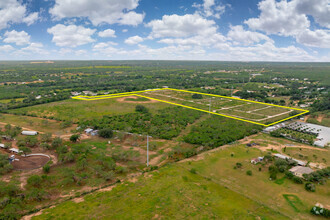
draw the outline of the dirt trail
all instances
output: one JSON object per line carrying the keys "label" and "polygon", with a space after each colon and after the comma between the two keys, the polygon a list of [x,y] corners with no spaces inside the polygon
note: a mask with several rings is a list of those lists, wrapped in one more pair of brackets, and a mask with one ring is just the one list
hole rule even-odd
{"label": "dirt trail", "polygon": [[128,99],[137,99],[140,97],[134,96],[127,96],[125,97],[117,98],[116,100],[121,103],[141,103],[139,104],[148,103],[154,103],[158,102],[158,101],[150,99],[148,100],[150,101],[135,101],[125,100]]}

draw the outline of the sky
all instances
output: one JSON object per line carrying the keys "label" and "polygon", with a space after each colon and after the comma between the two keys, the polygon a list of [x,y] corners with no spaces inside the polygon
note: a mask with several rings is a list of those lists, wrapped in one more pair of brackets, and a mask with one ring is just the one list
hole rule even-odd
{"label": "sky", "polygon": [[267,61],[330,62],[330,0],[0,0],[0,60],[208,60],[231,61]]}

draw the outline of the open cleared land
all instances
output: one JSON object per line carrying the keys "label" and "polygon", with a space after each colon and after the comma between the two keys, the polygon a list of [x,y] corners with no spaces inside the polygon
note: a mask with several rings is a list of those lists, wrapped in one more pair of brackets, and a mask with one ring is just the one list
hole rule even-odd
{"label": "open cleared land", "polygon": [[[61,101],[52,103],[39,105],[12,110],[9,112],[21,114],[34,115],[40,117],[44,117],[76,122],[82,119],[87,119],[100,118],[105,115],[116,115],[135,112],[136,103],[127,101],[128,102],[120,102],[115,99],[108,99],[85,102],[77,100],[71,99],[69,100]],[[170,106],[165,103],[148,103],[148,101],[142,105],[145,105],[152,113],[158,110]]]}
{"label": "open cleared land", "polygon": [[63,135],[70,133],[71,130],[76,128],[76,124],[65,128],[61,127],[61,122],[60,122],[53,120],[46,119],[33,117],[17,115],[7,114],[0,114],[0,127],[2,127],[6,125],[7,124],[11,124],[16,126],[20,126],[25,130],[33,130],[38,131],[44,133],[51,133],[58,136]]}
{"label": "open cleared land", "polygon": [[[136,96],[140,96],[140,99],[149,99],[158,100],[159,102],[163,102],[189,108],[190,107],[196,109],[194,110],[208,111],[243,120],[258,124],[264,125],[273,123],[297,114],[304,113],[304,110],[295,110],[288,108],[259,103],[255,103],[250,101],[227,97],[220,97],[203,94],[199,94],[195,97],[194,92],[168,89],[156,89],[144,92],[140,91],[136,93]],[[112,99],[116,98],[116,94],[110,94],[112,95],[96,96],[87,97],[89,96],[74,97],[75,99],[84,100],[88,100],[88,101],[96,99]],[[117,94],[121,96],[126,94]],[[129,97],[126,99],[132,101]],[[126,100],[123,96],[122,100]]]}
{"label": "open cleared land", "polygon": [[73,215],[76,218],[120,219],[131,219],[133,215],[135,219],[150,219],[154,218],[159,219],[205,218],[246,219],[266,218],[269,219],[286,219],[286,217],[256,202],[230,190],[212,181],[191,173],[185,169],[177,165],[171,165],[150,174],[146,174],[147,178],[141,176],[138,181],[134,183],[127,182],[117,186],[109,192],[96,193],[85,197],[79,204],[72,201],[64,203],[54,208],[44,211],[44,214],[32,219],[70,219]]}

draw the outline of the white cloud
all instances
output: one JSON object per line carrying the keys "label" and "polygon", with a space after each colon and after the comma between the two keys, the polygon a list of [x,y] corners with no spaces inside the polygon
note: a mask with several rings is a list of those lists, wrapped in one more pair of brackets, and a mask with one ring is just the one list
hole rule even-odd
{"label": "white cloud", "polygon": [[212,48],[215,47],[220,44],[222,45],[226,44],[227,38],[222,35],[218,33],[213,33],[215,34],[210,35],[207,37],[200,35],[195,36],[186,38],[165,38],[158,41],[160,43],[170,44],[185,45],[197,46],[204,47],[208,47]]}
{"label": "white cloud", "polygon": [[19,46],[29,44],[30,40],[30,35],[24,31],[18,32],[15,30],[9,32],[7,31],[5,32],[4,37],[5,37],[3,41],[6,43],[14,43]]}
{"label": "white cloud", "polygon": [[107,29],[98,33],[98,36],[106,38],[107,37],[114,37],[112,38],[116,37],[115,32],[115,31],[111,29]]}
{"label": "white cloud", "polygon": [[203,0],[203,4],[198,4],[194,3],[193,6],[194,7],[198,9],[198,13],[199,13],[204,16],[208,17],[212,17],[211,16],[219,19],[221,15],[225,12],[226,6],[216,2],[215,0]]}
{"label": "white cloud", "polygon": [[134,36],[130,37],[125,40],[125,43],[131,45],[137,44],[143,41],[143,37],[142,39],[141,37],[136,35],[137,36]]}
{"label": "white cloud", "polygon": [[326,48],[330,48],[330,30],[320,30],[312,31],[307,29],[299,34],[296,39],[297,39],[297,42],[308,46],[315,47]]}
{"label": "white cloud", "polygon": [[53,35],[53,39],[52,40],[57,46],[64,47],[75,47],[93,42],[95,41],[91,36],[95,33],[95,29],[86,28],[82,26],[70,25],[66,26],[61,24],[57,24],[57,25],[52,27],[52,28],[47,29],[47,32]]}
{"label": "white cloud", "polygon": [[86,55],[87,53],[87,51],[85,50],[77,50],[76,52],[75,50],[75,55],[78,56]]}
{"label": "white cloud", "polygon": [[23,22],[25,23],[29,26],[35,23],[39,18],[39,13],[37,12],[33,13],[31,13],[31,14],[24,18],[23,17]]}
{"label": "white cloud", "polygon": [[330,0],[291,0],[293,1],[282,0],[278,2],[275,0],[263,0],[258,5],[261,12],[258,18],[250,18],[244,22],[252,29],[263,31],[269,34],[276,34],[284,36],[291,36],[295,38],[297,42],[308,46],[324,48],[330,48],[329,43],[330,33],[328,29],[317,29],[311,30],[310,24],[310,20],[308,19],[308,15],[313,17],[316,23],[318,23],[322,26],[330,28]]}
{"label": "white cloud", "polygon": [[89,19],[94,25],[98,25],[104,23],[113,24],[115,23],[127,25],[136,25],[141,24],[144,18],[144,14],[139,14],[133,11],[135,9],[138,7],[139,0],[99,0],[95,1],[83,0],[55,0],[55,5],[49,11],[54,17],[58,19],[74,17],[85,17]]}
{"label": "white cloud", "polygon": [[309,27],[310,23],[306,15],[297,13],[295,9],[295,5],[294,1],[288,2],[285,0],[278,2],[275,0],[263,0],[258,4],[259,10],[262,12],[258,18],[250,18],[244,22],[252,29],[257,30],[261,30],[269,34],[277,34],[285,36],[289,36],[298,34],[301,30],[305,30]]}
{"label": "white cloud", "polygon": [[230,30],[227,35],[229,38],[237,44],[249,45],[252,44],[257,43],[261,41],[264,41],[275,42],[267,36],[263,34],[256,32],[255,32],[244,30],[243,26],[239,25],[236,26],[232,26],[231,25]]}
{"label": "white cloud", "polygon": [[29,26],[30,25],[36,21],[36,15],[37,14],[33,13],[29,15],[27,12],[26,5],[22,4],[21,1],[13,0],[1,0],[0,3],[0,30],[9,27],[10,24],[26,22]]}
{"label": "white cloud", "polygon": [[147,27],[151,27],[152,31],[150,37],[156,38],[167,37],[186,37],[196,35],[202,35],[207,36],[215,33],[217,29],[213,20],[208,20],[202,17],[198,14],[186,14],[182,16],[174,14],[175,15],[164,15],[161,20],[153,20],[146,25]]}
{"label": "white cloud", "polygon": [[7,53],[15,49],[10,45],[2,45],[4,46],[0,46],[0,54],[2,52],[6,52]]}
{"label": "white cloud", "polygon": [[22,52],[29,52],[37,54],[49,54],[49,52],[43,49],[43,44],[41,43],[31,43],[30,45],[26,47],[21,49]]}
{"label": "white cloud", "polygon": [[297,13],[306,14],[313,16],[316,22],[322,26],[325,27],[330,28],[330,1],[328,0],[295,0],[295,5]]}
{"label": "white cloud", "polygon": [[129,30],[127,29],[123,29],[122,32],[125,33]]}

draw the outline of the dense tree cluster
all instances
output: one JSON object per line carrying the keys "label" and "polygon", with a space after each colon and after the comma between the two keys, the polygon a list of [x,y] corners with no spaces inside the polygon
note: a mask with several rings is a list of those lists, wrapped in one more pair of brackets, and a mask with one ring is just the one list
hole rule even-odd
{"label": "dense tree cluster", "polygon": [[215,116],[211,115],[210,118],[198,124],[193,126],[189,134],[188,134],[183,138],[185,142],[189,143],[194,144],[202,145],[208,148],[213,148],[236,141],[252,134],[255,134],[263,128],[261,126],[230,119],[223,117]]}
{"label": "dense tree cluster", "polygon": [[82,127],[86,127],[91,126],[97,129],[111,128],[113,130],[117,130],[129,132],[139,134],[146,134],[157,137],[165,139],[170,139],[179,135],[180,133],[187,125],[192,123],[200,117],[203,113],[193,110],[183,108],[179,107],[170,107],[165,109],[159,110],[157,114],[147,113],[132,113],[123,115],[111,116],[105,116],[101,119],[98,119],[83,121],[78,124]]}

